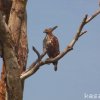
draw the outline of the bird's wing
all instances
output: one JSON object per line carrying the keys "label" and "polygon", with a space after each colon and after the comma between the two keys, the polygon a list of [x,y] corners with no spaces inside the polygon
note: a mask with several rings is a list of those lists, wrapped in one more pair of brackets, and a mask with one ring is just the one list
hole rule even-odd
{"label": "bird's wing", "polygon": [[57,46],[55,48],[57,49],[55,50],[59,52],[59,42],[57,37],[55,36],[53,36],[53,42],[54,46]]}

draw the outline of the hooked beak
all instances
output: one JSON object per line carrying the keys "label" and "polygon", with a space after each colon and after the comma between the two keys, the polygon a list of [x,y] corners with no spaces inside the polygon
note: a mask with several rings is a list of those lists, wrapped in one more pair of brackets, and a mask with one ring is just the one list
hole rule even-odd
{"label": "hooked beak", "polygon": [[42,32],[45,33],[46,33],[46,29]]}

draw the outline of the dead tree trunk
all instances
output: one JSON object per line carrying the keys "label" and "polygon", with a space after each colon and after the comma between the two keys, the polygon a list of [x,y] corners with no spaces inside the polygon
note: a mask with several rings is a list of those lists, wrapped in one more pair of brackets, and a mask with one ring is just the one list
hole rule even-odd
{"label": "dead tree trunk", "polygon": [[[2,73],[1,75],[0,88],[3,88],[1,89],[0,90],[0,100],[5,100],[5,96],[7,100],[22,100],[23,96],[23,92],[24,82],[20,80],[20,75],[24,70],[25,72],[26,67],[28,51],[27,36],[27,21],[26,6],[27,0],[0,0],[0,55],[3,59]],[[9,33],[9,37],[8,35]],[[7,96],[6,94],[7,92]]]}

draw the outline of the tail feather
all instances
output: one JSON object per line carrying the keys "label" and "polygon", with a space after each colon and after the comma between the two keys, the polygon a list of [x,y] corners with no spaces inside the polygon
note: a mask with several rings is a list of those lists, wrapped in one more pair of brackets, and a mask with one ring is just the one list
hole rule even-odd
{"label": "tail feather", "polygon": [[54,70],[57,71],[57,66],[58,62],[54,62],[53,64],[54,66]]}

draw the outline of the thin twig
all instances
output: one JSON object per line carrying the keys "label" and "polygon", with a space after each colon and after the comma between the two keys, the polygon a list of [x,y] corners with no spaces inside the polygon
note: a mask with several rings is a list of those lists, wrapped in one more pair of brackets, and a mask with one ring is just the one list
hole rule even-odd
{"label": "thin twig", "polygon": [[96,11],[91,17],[86,20],[86,23],[88,23],[98,15],[100,14],[100,9]]}
{"label": "thin twig", "polygon": [[87,32],[88,31],[85,31],[81,32],[80,36],[81,36]]}
{"label": "thin twig", "polygon": [[40,58],[40,54],[37,49],[33,46],[32,48],[37,55],[38,57],[39,60]]}
{"label": "thin twig", "polygon": [[76,37],[76,41],[77,40],[83,28],[86,23],[86,22],[88,15],[84,15],[86,16],[84,17],[81,24],[75,37]]}

